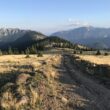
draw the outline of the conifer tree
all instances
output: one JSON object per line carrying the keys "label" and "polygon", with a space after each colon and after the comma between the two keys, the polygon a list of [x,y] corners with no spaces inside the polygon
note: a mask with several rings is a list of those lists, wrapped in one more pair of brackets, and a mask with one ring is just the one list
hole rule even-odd
{"label": "conifer tree", "polygon": [[13,54],[12,48],[10,47],[9,46],[8,53],[9,54]]}
{"label": "conifer tree", "polygon": [[0,56],[3,54],[1,50],[0,51]]}
{"label": "conifer tree", "polygon": [[96,54],[97,55],[101,55],[101,53],[99,49]]}
{"label": "conifer tree", "polygon": [[25,51],[25,52],[28,56],[30,53],[30,51],[28,47]]}
{"label": "conifer tree", "polygon": [[32,46],[30,50],[31,55],[32,54],[36,54],[36,50],[35,46]]}

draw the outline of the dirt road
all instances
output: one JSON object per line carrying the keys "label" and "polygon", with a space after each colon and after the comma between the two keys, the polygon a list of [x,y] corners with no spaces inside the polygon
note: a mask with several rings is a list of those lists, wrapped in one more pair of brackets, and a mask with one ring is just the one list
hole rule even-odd
{"label": "dirt road", "polygon": [[64,110],[110,110],[110,90],[97,83],[91,79],[87,77],[80,72],[80,70],[76,69],[75,68],[73,64],[72,65],[71,56],[69,55],[63,55],[62,58],[62,60],[60,68],[58,69],[59,73],[59,78],[57,80],[59,85],[58,86],[58,95],[62,97],[62,100],[65,104],[66,102],[65,108],[61,109]]}

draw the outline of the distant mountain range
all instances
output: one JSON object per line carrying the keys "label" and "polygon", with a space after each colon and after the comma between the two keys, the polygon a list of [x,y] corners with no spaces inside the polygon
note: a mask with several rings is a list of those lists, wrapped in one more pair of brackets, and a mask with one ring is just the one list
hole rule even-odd
{"label": "distant mountain range", "polygon": [[[50,42],[51,45],[53,41],[55,43],[60,41],[60,43],[63,42],[63,43],[66,42],[70,44],[72,44],[68,42],[68,41],[72,42],[74,46],[74,43],[80,44],[94,48],[103,49],[110,49],[110,28],[97,28],[89,26],[90,27],[82,27],[71,30],[58,32],[52,34],[52,37],[55,36],[53,38],[47,36],[39,32],[28,30],[12,29],[13,28],[4,29],[0,29],[0,49],[5,50],[9,48],[10,47],[20,49],[25,49],[30,46],[36,43],[38,43],[38,41],[45,43],[47,46]],[[58,36],[61,38],[55,37],[56,36]],[[46,43],[47,42],[49,43]]]}
{"label": "distant mountain range", "polygon": [[22,30],[18,29],[6,28],[8,29],[1,28],[0,31],[0,42],[12,42],[21,37],[27,32],[26,30]]}
{"label": "distant mountain range", "polygon": [[110,28],[96,28],[94,27],[91,26],[87,27],[83,27],[77,28],[70,30],[66,31],[62,31],[51,34],[57,36],[58,36],[62,38],[66,39],[72,42],[85,45],[93,48],[102,49],[109,49],[110,47]]}
{"label": "distant mountain range", "polygon": [[[70,42],[66,40],[65,40],[62,38],[55,36],[53,36],[49,37],[39,32],[28,30],[12,29],[0,29],[0,49],[3,50],[8,50],[10,47],[15,50],[18,49],[16,50],[22,51],[26,50],[28,48],[32,47],[34,45],[36,48],[40,46],[50,47],[54,46],[58,46],[69,47],[69,46],[74,47],[74,46],[75,45]],[[76,44],[75,47],[77,47]]]}
{"label": "distant mountain range", "polygon": [[25,36],[27,40],[28,39],[29,41],[29,37],[32,36],[33,36],[33,39],[41,39],[45,36],[39,32],[28,30],[22,30],[18,29],[8,28],[7,29],[1,28],[0,31],[0,42],[4,43],[2,42],[6,43],[13,42],[17,40],[18,39],[23,37],[25,40]]}
{"label": "distant mountain range", "polygon": [[34,44],[32,43],[38,41],[36,40],[45,39],[43,38],[47,37],[39,32],[28,30],[13,29],[10,28],[6,29],[2,29],[4,28],[0,29],[0,49],[4,50],[10,47],[17,48],[23,48],[23,49],[32,44]]}

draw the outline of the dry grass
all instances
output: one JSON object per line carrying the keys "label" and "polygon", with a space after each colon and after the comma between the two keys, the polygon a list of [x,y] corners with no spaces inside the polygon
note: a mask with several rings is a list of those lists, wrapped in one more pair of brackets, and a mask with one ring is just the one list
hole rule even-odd
{"label": "dry grass", "polygon": [[101,64],[110,65],[110,55],[106,56],[100,55],[102,56],[89,55],[75,55],[81,58],[83,60],[84,60],[97,64]]}
{"label": "dry grass", "polygon": [[59,65],[61,60],[61,56],[59,55],[43,55],[43,57],[37,57],[37,55],[30,55],[30,57],[26,59],[26,55],[7,55],[5,56],[0,56],[0,104],[1,110],[10,110],[33,109],[33,110],[37,108],[37,109],[41,109],[42,105],[43,102],[46,107],[47,100],[45,103],[44,99],[48,99],[45,97],[48,97],[51,92],[53,96],[55,93],[55,84],[53,87],[54,82],[54,78],[57,77],[57,72],[53,66],[53,65],[55,66]]}
{"label": "dry grass", "polygon": [[33,68],[40,68],[38,67],[42,66],[42,64],[44,61],[50,64],[55,60],[56,63],[56,58],[57,60],[58,56],[56,57],[55,55],[51,56],[53,55],[45,55],[42,57],[38,57],[35,55],[30,55],[30,58],[25,58],[25,55],[8,55],[4,56],[0,56],[0,73],[4,73],[12,71],[17,71],[18,69],[23,72],[23,68],[25,73],[25,70],[30,69],[29,65],[30,67],[30,65],[35,67]]}

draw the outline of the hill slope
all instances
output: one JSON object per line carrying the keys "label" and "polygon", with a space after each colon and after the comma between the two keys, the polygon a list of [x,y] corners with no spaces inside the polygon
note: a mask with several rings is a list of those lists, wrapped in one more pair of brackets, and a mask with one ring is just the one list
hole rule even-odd
{"label": "hill slope", "polygon": [[89,46],[93,48],[102,48],[100,49],[106,48],[110,48],[110,43],[109,45],[110,39],[110,28],[102,28],[86,27],[79,27],[81,28],[77,28],[72,30],[57,32],[52,34],[52,35],[61,36],[59,37],[64,38],[70,41],[72,41],[76,43],[83,44]]}
{"label": "hill slope", "polygon": [[0,31],[0,42],[6,42],[4,43],[8,42],[12,42],[21,37],[28,31],[26,30],[22,30],[15,28],[17,29],[10,28],[4,29],[6,28],[1,28]]}
{"label": "hill slope", "polygon": [[[23,33],[21,37],[20,35],[17,39],[17,37],[13,35],[13,38],[14,36],[16,40],[11,41],[13,40],[10,41],[12,42],[7,41],[7,43],[5,39],[5,42],[1,41],[0,45],[0,49],[4,50],[5,48],[5,50],[9,48],[10,47],[19,49],[23,50],[22,49],[26,48],[26,47],[31,45],[39,40],[44,39],[46,36],[38,32],[34,31],[26,30],[28,31],[25,31],[24,35]],[[7,37],[9,37],[8,35]]]}

